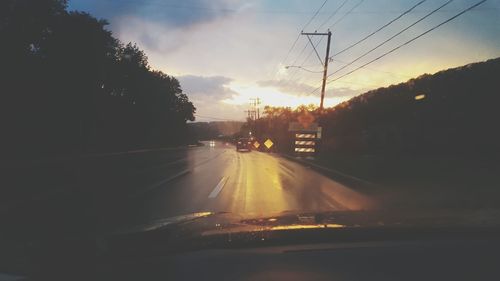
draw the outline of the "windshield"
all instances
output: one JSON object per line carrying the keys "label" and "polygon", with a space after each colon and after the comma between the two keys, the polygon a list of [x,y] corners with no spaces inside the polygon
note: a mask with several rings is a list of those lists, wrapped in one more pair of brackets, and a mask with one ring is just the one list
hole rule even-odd
{"label": "windshield", "polygon": [[[2,95],[2,181],[0,189],[0,215],[5,232],[0,237],[8,255],[39,247],[35,252],[47,252],[49,240],[105,237],[111,233],[181,227],[177,224],[220,214],[242,224],[261,219],[272,220],[268,230],[353,226],[362,226],[370,217],[370,227],[417,217],[423,221],[447,226],[448,218],[469,218],[459,223],[475,227],[481,221],[497,217],[500,206],[500,147],[498,78],[500,73],[500,2],[475,0],[453,1],[412,1],[408,0],[344,1],[132,0],[128,1],[46,0],[2,0],[0,6],[0,87]],[[22,254],[18,262],[0,256],[0,267],[4,260],[8,268],[20,266],[29,259]],[[332,212],[357,214],[348,223],[329,218]],[[202,229],[204,233],[221,233],[218,223]],[[279,219],[292,213],[296,220]]]}

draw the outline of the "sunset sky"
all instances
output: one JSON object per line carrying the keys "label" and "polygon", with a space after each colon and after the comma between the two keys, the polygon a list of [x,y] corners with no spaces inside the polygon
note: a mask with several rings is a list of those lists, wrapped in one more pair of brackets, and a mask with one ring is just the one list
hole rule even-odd
{"label": "sunset sky", "polygon": [[[264,105],[295,107],[301,104],[319,104],[319,91],[313,91],[321,84],[321,66],[306,37],[301,36],[290,54],[286,56],[301,30],[326,0],[185,0],[181,1],[165,0],[69,0],[69,10],[87,11],[98,18],[105,18],[111,23],[108,27],[122,42],[134,42],[147,53],[151,67],[178,78],[185,92],[197,107],[197,121],[232,120],[244,120],[250,98],[259,97]],[[480,6],[423,37],[357,72],[329,84],[325,101],[325,106],[331,106],[371,89],[404,81],[422,74],[500,56],[500,0],[489,0]],[[308,32],[325,32],[330,27],[332,34],[331,55],[357,41],[398,16],[422,0],[329,0],[304,30]],[[333,72],[448,1],[446,0],[427,0],[409,13],[357,46],[335,57],[331,63],[329,74]],[[330,77],[335,78],[363,64],[449,18],[480,0],[455,0],[427,18],[344,70]],[[323,60],[326,46],[325,37],[318,47],[318,52]],[[301,65],[311,72],[295,68],[284,69],[286,65]]]}

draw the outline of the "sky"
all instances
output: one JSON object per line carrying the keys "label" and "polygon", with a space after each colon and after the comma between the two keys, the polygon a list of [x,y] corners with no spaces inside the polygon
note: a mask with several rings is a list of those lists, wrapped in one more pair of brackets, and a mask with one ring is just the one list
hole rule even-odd
{"label": "sky", "polygon": [[[196,106],[196,121],[244,120],[251,98],[261,98],[261,108],[267,105],[296,107],[301,104],[319,104],[322,66],[320,60],[324,60],[327,40],[318,35],[311,37],[320,58],[315,53],[306,36],[299,36],[300,32],[325,32],[329,29],[332,33],[330,55],[334,55],[329,64],[329,80],[333,80],[364,64],[459,13],[480,0],[454,0],[420,22],[347,67],[341,68],[450,0],[427,0],[396,20],[402,13],[423,0],[325,0],[285,0],[69,0],[69,9],[87,12],[110,23],[108,29],[124,43],[133,42],[146,52],[151,67],[174,76],[179,80],[184,91]],[[338,80],[328,83],[325,98],[325,106],[330,107],[372,89],[406,81],[413,77],[500,56],[500,0],[489,0],[476,8],[375,62]],[[343,53],[335,54],[392,21],[390,25]]]}

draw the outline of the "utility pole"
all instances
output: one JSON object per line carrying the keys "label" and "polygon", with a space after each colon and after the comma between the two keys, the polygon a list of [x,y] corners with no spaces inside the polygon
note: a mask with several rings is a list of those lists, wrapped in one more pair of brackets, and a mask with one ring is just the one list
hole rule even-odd
{"label": "utility pole", "polygon": [[[315,32],[313,33],[309,33],[301,32],[302,35],[306,35],[308,38],[317,56],[324,68],[323,73],[323,78],[322,82],[321,93],[320,110],[323,111],[324,98],[325,94],[326,83],[328,68],[329,56],[331,37],[332,33],[329,29],[327,33],[319,33]],[[327,36],[328,40],[327,43],[326,54],[324,62],[324,64],[315,48],[315,47],[310,38],[310,36],[315,36],[313,35]]]}
{"label": "utility pole", "polygon": [[260,105],[261,103],[260,98],[256,98],[257,112],[257,119],[260,119]]}
{"label": "utility pole", "polygon": [[260,109],[259,104],[260,106],[261,102],[260,98],[256,97],[258,98],[251,98],[251,104],[253,107],[254,114],[256,114],[256,119],[260,119]]}
{"label": "utility pole", "polygon": [[327,74],[328,70],[329,56],[330,47],[331,37],[331,31],[328,30],[328,37],[326,53],[324,64],[323,80],[322,82],[321,97],[320,110],[323,111],[323,106],[325,93]]}
{"label": "utility pole", "polygon": [[260,110],[259,106],[261,103],[261,102],[260,98],[251,98],[250,101],[250,108],[249,110],[245,110],[245,112],[247,112],[249,118],[254,121],[258,119],[260,119]]}
{"label": "utility pole", "polygon": [[247,113],[247,117],[248,119],[252,119],[252,111],[250,110],[244,110],[246,111],[243,111]]}

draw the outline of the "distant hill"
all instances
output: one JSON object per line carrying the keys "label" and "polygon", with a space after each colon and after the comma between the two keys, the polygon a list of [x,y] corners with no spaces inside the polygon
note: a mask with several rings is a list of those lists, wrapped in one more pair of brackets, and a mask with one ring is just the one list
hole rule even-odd
{"label": "distant hill", "polygon": [[366,153],[410,152],[415,153],[465,153],[470,154],[499,152],[500,142],[500,131],[498,122],[500,121],[500,57],[483,62],[474,63],[441,71],[432,75],[426,74],[402,83],[370,91],[336,106],[321,117],[324,129],[323,148],[328,151]]}
{"label": "distant hill", "polygon": [[304,106],[294,110],[284,107],[265,107],[263,118],[252,124],[252,130],[257,138],[272,138],[278,151],[293,152],[294,143],[288,131],[289,122],[297,120],[304,110],[308,110],[323,127],[320,156],[331,158],[338,154],[377,155],[427,154],[432,155],[487,155],[500,152],[500,131],[498,123],[500,119],[500,57],[486,61],[440,71],[432,75],[426,74],[399,84],[368,91],[334,107],[321,112],[317,109]]}
{"label": "distant hill", "polygon": [[244,122],[234,121],[215,121],[213,122],[198,122],[188,123],[188,128],[189,134],[198,140],[203,140],[214,139],[220,136],[231,136],[240,131],[242,126],[243,126]]}

